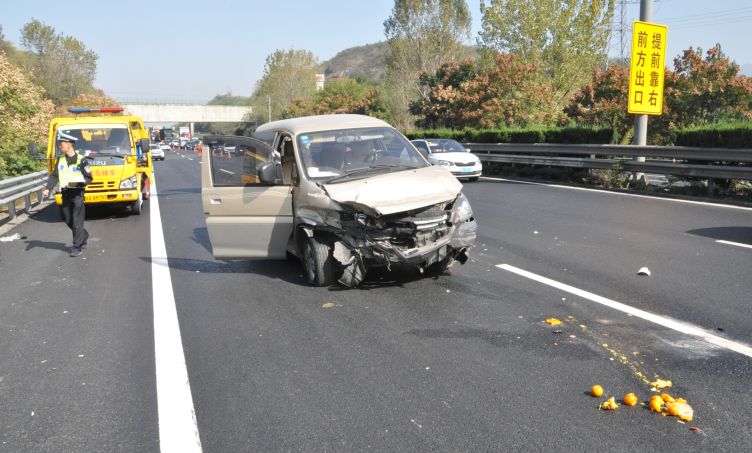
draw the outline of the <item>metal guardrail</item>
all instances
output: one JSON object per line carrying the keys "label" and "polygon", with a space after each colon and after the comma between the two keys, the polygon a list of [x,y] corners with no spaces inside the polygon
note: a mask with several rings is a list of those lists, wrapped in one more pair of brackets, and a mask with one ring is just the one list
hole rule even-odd
{"label": "metal guardrail", "polygon": [[[699,148],[687,147],[647,146],[641,147],[626,145],[589,145],[549,144],[465,143],[466,147],[471,149],[482,161],[582,168],[623,170],[629,172],[654,173],[705,178],[718,178],[744,180],[752,180],[752,149]],[[660,159],[640,162],[627,158],[638,156],[651,157]],[[556,157],[556,155],[567,155],[571,157]],[[707,163],[696,163],[703,160]],[[605,156],[600,159],[595,156]]]}
{"label": "metal guardrail", "polygon": [[37,172],[0,181],[0,206],[7,205],[8,211],[8,218],[12,219],[16,217],[16,200],[24,197],[24,210],[28,212],[32,206],[31,198],[31,194],[37,193],[36,200],[38,205],[41,201],[42,197],[41,193],[45,186],[47,179],[47,170]]}

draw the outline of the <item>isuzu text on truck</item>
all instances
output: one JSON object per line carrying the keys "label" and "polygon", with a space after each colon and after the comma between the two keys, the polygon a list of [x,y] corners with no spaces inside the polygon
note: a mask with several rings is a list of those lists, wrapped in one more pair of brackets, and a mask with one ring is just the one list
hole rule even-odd
{"label": "isuzu text on truck", "polygon": [[[122,108],[108,107],[110,108],[73,108],[68,111],[77,115],[70,117],[55,117],[50,123],[47,155],[49,170],[51,172],[61,152],[55,138],[59,131],[77,138],[75,146],[76,151],[89,159],[94,181],[85,188],[85,204],[123,204],[128,206],[132,214],[140,215],[143,201],[149,198],[150,183],[153,177],[152,159],[149,153],[149,133],[140,117],[134,116],[92,116],[87,113],[122,113]],[[61,192],[55,195],[55,203],[61,205]]]}

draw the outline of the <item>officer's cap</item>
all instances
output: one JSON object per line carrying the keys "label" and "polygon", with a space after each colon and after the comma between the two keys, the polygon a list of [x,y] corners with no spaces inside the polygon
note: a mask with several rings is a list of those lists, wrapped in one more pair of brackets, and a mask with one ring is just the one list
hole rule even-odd
{"label": "officer's cap", "polygon": [[78,139],[75,137],[71,135],[67,134],[63,132],[58,132],[57,139],[57,141],[62,142],[76,143]]}

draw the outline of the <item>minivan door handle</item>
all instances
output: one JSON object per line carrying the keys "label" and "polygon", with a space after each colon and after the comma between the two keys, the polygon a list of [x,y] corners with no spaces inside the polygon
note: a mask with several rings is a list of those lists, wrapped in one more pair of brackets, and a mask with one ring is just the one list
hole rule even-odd
{"label": "minivan door handle", "polygon": [[210,200],[210,204],[222,204],[222,199],[220,198],[211,198]]}

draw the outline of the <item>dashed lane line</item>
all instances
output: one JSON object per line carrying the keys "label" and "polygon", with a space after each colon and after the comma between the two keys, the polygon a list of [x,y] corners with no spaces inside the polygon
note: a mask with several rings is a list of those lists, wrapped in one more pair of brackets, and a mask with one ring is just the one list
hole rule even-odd
{"label": "dashed lane line", "polygon": [[644,198],[669,202],[673,202],[698,205],[715,207],[747,211],[752,211],[752,208],[718,203],[704,202],[699,201],[670,198],[658,197],[648,195],[609,191],[605,190],[552,184],[517,180],[482,176],[481,179],[495,181],[502,181],[509,182],[532,185],[536,185],[556,188],[600,193],[619,196],[640,198]]}
{"label": "dashed lane line", "polygon": [[229,174],[234,174],[236,173],[223,169],[220,169],[218,170]]}
{"label": "dashed lane line", "polygon": [[651,313],[574,287],[516,267],[508,264],[498,264],[496,267],[518,275],[561,290],[614,309],[643,319],[684,334],[697,337],[709,343],[752,358],[752,347],[748,345],[717,336],[701,328],[687,323]]}
{"label": "dashed lane line", "polygon": [[152,272],[152,287],[156,380],[158,412],[160,451],[164,453],[171,452],[181,453],[202,451],[184,355],[168,261],[159,207],[159,198],[155,183],[152,181],[150,204],[150,229]]}
{"label": "dashed lane line", "polygon": [[723,240],[716,240],[715,242],[723,244],[752,249],[752,245],[748,244],[735,242]]}

